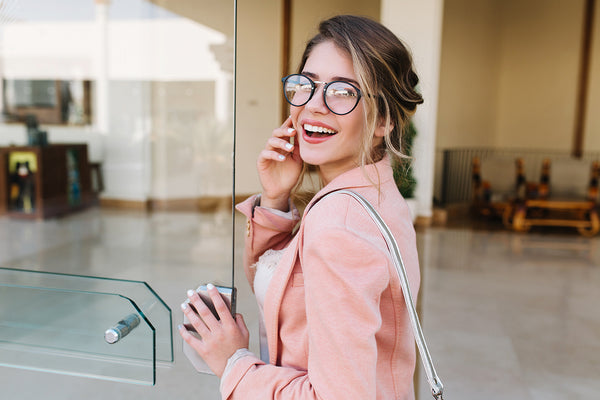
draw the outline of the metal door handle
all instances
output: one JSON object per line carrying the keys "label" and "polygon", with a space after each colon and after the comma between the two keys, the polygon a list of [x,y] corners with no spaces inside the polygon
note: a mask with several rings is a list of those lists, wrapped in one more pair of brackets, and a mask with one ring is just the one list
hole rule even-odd
{"label": "metal door handle", "polygon": [[112,344],[116,343],[120,340],[126,336],[134,329],[139,325],[140,319],[138,315],[134,313],[128,315],[117,323],[116,325],[106,330],[104,335],[106,343]]}

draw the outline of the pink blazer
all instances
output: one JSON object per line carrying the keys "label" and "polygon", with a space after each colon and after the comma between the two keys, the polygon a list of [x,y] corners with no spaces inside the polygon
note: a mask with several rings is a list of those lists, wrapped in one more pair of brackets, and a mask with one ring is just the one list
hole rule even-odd
{"label": "pink blazer", "polygon": [[[248,356],[239,360],[221,383],[222,399],[258,400],[273,399],[319,399],[323,400],[414,399],[412,380],[415,363],[415,345],[399,281],[391,261],[382,235],[360,204],[350,197],[340,194],[319,201],[304,217],[297,234],[291,235],[296,222],[276,215],[261,207],[253,207],[255,198],[250,198],[236,207],[249,218],[245,252],[245,268],[249,283],[253,282],[253,269],[248,268],[268,249],[286,249],[268,289],[265,301],[265,323],[271,364],[266,365],[258,358]],[[376,164],[346,172],[335,179],[317,194],[316,198],[334,189],[347,188],[360,193],[376,207],[396,237],[404,260],[413,296],[417,295],[420,279],[415,234],[407,205],[396,188],[388,158]],[[365,176],[365,171],[373,182],[381,181],[380,193]]]}

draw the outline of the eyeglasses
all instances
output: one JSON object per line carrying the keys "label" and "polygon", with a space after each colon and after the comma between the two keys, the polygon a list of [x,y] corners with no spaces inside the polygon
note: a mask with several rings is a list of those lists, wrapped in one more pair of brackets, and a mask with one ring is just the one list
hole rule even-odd
{"label": "eyeglasses", "polygon": [[293,106],[299,107],[308,103],[314,94],[318,84],[323,84],[323,100],[328,109],[333,113],[339,115],[344,115],[349,113],[355,109],[361,97],[361,90],[349,82],[341,81],[324,82],[318,81],[314,81],[305,75],[299,74],[293,74],[282,78],[284,95],[288,103]]}

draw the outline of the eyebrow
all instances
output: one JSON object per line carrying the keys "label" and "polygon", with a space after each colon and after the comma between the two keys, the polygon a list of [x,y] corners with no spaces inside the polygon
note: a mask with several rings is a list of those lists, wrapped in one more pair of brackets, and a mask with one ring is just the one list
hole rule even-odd
{"label": "eyebrow", "polygon": [[[355,84],[357,86],[359,86],[359,83],[355,80],[351,78],[340,76],[335,76],[331,78],[330,82],[333,81],[343,81]],[[317,74],[307,71],[302,71],[302,74],[305,75],[314,80],[319,80]]]}

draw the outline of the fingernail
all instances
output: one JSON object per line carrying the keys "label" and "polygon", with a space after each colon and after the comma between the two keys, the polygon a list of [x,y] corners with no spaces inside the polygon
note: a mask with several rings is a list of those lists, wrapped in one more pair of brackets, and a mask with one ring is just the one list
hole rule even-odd
{"label": "fingernail", "polygon": [[284,159],[285,161],[285,156],[284,155],[280,155],[279,154],[278,159],[283,161]]}
{"label": "fingernail", "polygon": [[287,150],[291,150],[293,147],[294,146],[290,143],[287,143],[285,146]]}
{"label": "fingernail", "polygon": [[190,290],[187,291],[187,295],[188,297],[192,297],[194,293],[194,291],[190,289]]}
{"label": "fingernail", "polygon": [[206,287],[207,287],[208,290],[211,290],[215,288],[215,286],[213,285],[214,284],[208,283]]}
{"label": "fingernail", "polygon": [[177,326],[178,330],[182,330],[183,329],[183,325],[180,324]]}
{"label": "fingernail", "polygon": [[288,128],[287,131],[288,133],[292,133],[296,130],[293,128]]}
{"label": "fingernail", "polygon": [[181,305],[181,309],[184,310],[186,310],[188,306],[186,303],[182,303]]}

